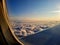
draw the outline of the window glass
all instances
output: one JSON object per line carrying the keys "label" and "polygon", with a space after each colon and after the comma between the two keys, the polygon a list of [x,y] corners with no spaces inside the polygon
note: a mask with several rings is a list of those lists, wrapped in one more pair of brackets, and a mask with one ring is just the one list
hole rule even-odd
{"label": "window glass", "polygon": [[[26,39],[26,37],[33,36],[54,27],[54,26],[58,25],[60,23],[60,0],[6,0],[6,3],[7,3],[7,10],[8,10],[9,19],[11,24],[11,28],[13,29],[14,33],[18,39],[20,40],[20,39],[24,41],[26,41],[27,40],[27,42],[32,43],[32,42],[29,42],[29,38]],[[37,38],[37,37],[34,37],[34,38]],[[39,35],[38,35],[39,36]],[[26,40],[25,40],[26,39]]]}

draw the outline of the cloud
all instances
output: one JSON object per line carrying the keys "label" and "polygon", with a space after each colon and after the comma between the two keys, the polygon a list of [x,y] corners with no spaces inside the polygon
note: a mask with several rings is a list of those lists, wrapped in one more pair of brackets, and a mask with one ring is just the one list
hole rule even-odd
{"label": "cloud", "polygon": [[60,10],[55,10],[57,11],[50,11],[53,13],[60,13]]}

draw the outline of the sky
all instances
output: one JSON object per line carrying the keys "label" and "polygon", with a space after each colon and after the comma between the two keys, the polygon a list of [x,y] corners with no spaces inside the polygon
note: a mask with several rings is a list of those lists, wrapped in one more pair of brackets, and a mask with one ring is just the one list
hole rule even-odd
{"label": "sky", "polygon": [[31,21],[36,20],[60,20],[60,0],[7,0],[6,3],[7,1],[7,6],[8,12],[10,19],[13,19],[16,20],[14,19],[19,20],[33,20]]}

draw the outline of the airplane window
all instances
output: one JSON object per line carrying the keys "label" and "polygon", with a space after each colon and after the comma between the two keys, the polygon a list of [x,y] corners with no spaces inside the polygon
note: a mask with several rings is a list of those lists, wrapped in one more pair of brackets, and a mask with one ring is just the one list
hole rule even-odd
{"label": "airplane window", "polygon": [[[60,24],[60,0],[6,0],[6,3],[7,3],[8,16],[9,16],[9,20],[11,24],[11,27],[13,30],[12,31],[13,31],[17,38],[20,40],[22,40],[23,41],[23,43],[29,43],[29,44],[36,45],[38,43],[38,45],[39,45],[40,43],[39,43],[39,40],[41,42],[42,40],[41,40],[43,38],[39,37],[41,35],[40,33],[43,33],[43,32],[48,30],[56,26],[55,26]],[[38,40],[38,42],[34,44],[34,42]],[[35,35],[37,35],[37,37]],[[41,38],[39,39],[39,38]],[[43,35],[43,34],[42,34]],[[39,37],[39,38],[38,37]],[[37,39],[38,38],[38,39]],[[35,39],[36,39],[36,40]]]}

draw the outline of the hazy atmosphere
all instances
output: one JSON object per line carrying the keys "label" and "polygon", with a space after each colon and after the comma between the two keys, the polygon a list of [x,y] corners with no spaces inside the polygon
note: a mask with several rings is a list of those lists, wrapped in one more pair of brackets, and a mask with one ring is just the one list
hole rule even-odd
{"label": "hazy atmosphere", "polygon": [[16,0],[18,1],[14,0],[7,0],[7,5],[9,16],[11,19],[16,20],[29,20],[34,21],[47,20],[55,20],[59,21],[60,19],[60,0]]}

